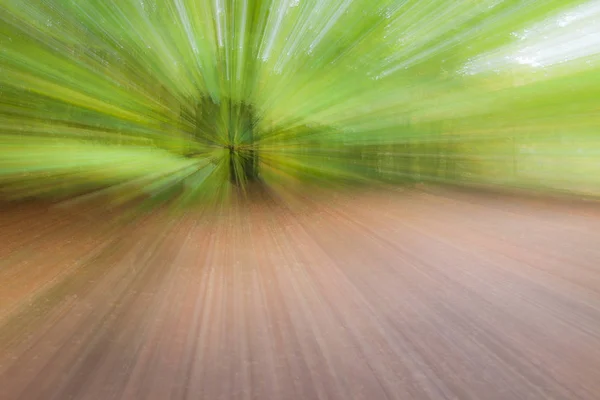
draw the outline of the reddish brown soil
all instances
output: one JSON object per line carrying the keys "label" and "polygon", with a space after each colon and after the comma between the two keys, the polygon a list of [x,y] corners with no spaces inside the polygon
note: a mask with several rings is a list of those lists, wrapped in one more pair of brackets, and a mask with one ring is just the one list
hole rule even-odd
{"label": "reddish brown soil", "polygon": [[216,217],[193,215],[175,217],[161,212],[125,223],[95,210],[82,214],[36,206],[10,207],[0,213],[0,400],[132,399],[370,399],[440,399],[481,400],[542,399],[600,399],[600,209],[596,206],[436,189],[425,192],[381,192],[323,198],[317,202],[301,198],[256,202]]}

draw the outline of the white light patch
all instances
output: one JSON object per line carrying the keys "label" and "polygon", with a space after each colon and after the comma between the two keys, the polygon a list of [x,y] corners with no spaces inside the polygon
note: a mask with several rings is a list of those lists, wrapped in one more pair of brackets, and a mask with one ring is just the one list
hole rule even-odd
{"label": "white light patch", "polygon": [[505,47],[474,58],[465,65],[461,73],[471,75],[485,72],[506,70],[517,65],[524,65],[534,68],[543,68],[583,58],[591,57],[600,54],[600,0],[593,0],[546,20],[534,26],[511,34],[517,38],[517,42]]}

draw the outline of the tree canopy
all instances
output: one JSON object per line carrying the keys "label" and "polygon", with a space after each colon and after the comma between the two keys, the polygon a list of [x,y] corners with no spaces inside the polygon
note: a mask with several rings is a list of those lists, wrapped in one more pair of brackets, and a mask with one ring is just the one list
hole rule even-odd
{"label": "tree canopy", "polygon": [[551,0],[403,0],[0,0],[0,195],[8,199],[47,196],[58,198],[106,193],[118,197],[145,196],[161,198],[168,194],[186,202],[225,195],[257,178],[266,185],[286,186],[309,182],[317,184],[426,181],[542,188],[599,195],[600,174],[598,129],[600,8],[599,1]]}

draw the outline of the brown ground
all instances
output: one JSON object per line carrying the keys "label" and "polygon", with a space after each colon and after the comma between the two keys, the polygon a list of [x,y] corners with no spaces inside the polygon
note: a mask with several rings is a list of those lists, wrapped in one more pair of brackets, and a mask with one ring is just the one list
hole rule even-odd
{"label": "brown ground", "polygon": [[462,400],[559,399],[600,399],[600,207],[435,189],[427,192],[367,193],[312,202],[305,199],[288,199],[291,203],[261,202],[211,220],[191,215],[181,218],[157,214],[122,225],[114,222],[110,216],[89,211],[84,218],[69,211],[30,206],[10,207],[0,213],[0,400],[135,399],[372,399],[458,399]]}

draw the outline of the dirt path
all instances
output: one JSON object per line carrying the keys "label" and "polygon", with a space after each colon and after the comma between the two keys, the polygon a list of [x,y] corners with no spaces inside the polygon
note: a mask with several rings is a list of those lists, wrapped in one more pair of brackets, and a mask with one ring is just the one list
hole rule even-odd
{"label": "dirt path", "polygon": [[99,214],[83,219],[63,211],[48,211],[38,207],[13,208],[0,213],[0,400],[132,399],[402,399],[506,400],[511,399],[600,399],[600,208],[531,199],[506,198],[437,189],[430,192],[372,193],[332,198],[316,203],[301,198],[293,203],[263,202],[226,214],[217,221],[190,216],[177,218],[157,214],[122,226]]}

